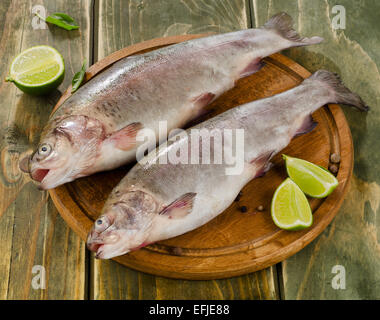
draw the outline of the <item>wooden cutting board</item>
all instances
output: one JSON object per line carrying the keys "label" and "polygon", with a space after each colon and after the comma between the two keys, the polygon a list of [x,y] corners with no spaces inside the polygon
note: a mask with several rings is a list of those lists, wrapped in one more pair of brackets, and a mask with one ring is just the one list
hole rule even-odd
{"label": "wooden cutting board", "polygon": [[[302,231],[292,232],[278,229],[272,221],[270,214],[270,203],[275,189],[287,176],[280,154],[274,158],[274,167],[264,177],[255,179],[244,187],[240,200],[232,203],[228,209],[206,225],[183,235],[151,245],[114,259],[124,265],[145,272],[172,278],[191,279],[211,279],[231,277],[259,270],[280,262],[299,251],[320,234],[333,219],[341,205],[347,191],[353,168],[353,146],[350,131],[341,108],[336,105],[329,105],[318,110],[313,116],[319,124],[315,130],[308,134],[295,138],[282,153],[307,160],[325,167],[329,167],[329,160],[332,153],[340,153],[341,161],[337,175],[339,186],[330,196],[324,199],[310,199],[314,220],[312,227]],[[51,196],[59,212],[71,228],[84,240],[94,221],[100,213],[102,207],[110,192],[128,171],[132,166],[126,166],[113,171],[96,174],[64,185],[50,191]],[[280,54],[276,54],[265,59],[266,66],[258,73],[238,81],[235,88],[229,91],[212,103],[209,108],[212,112],[198,121],[202,121],[241,104],[276,94],[294,87],[311,74],[293,61]],[[144,52],[206,35],[184,35],[151,40],[128,47],[112,54],[90,67],[86,75],[86,81],[116,61],[127,56]],[[71,88],[68,89],[54,108],[58,108],[70,94]],[[247,207],[247,213],[240,212],[242,205]],[[260,212],[255,208],[262,205],[265,210]]]}

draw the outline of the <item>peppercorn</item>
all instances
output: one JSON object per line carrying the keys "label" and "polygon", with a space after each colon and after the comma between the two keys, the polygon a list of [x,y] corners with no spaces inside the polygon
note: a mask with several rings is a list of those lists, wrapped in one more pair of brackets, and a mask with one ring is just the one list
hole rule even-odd
{"label": "peppercorn", "polygon": [[179,247],[173,247],[171,251],[173,252],[171,253],[178,256],[182,255],[182,249]]}
{"label": "peppercorn", "polygon": [[246,213],[248,210],[249,209],[245,206],[241,206],[240,209],[240,210],[242,213]]}
{"label": "peppercorn", "polygon": [[331,153],[330,160],[331,162],[335,164],[338,163],[340,163],[341,159],[339,154],[337,153],[333,153],[332,155]]}
{"label": "peppercorn", "polygon": [[329,171],[334,174],[335,174],[337,173],[339,168],[338,167],[336,164],[332,164],[330,165],[329,166]]}

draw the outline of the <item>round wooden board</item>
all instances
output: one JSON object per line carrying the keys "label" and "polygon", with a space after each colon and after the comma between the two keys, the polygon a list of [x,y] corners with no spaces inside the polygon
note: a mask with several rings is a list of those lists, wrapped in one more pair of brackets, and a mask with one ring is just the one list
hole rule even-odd
{"label": "round wooden board", "polygon": [[[281,230],[273,224],[270,214],[270,202],[275,189],[286,177],[284,165],[280,155],[275,156],[274,167],[264,177],[253,180],[242,190],[242,197],[216,218],[200,228],[180,236],[154,244],[114,259],[122,264],[141,271],[171,278],[190,279],[214,279],[235,276],[259,270],[280,262],[299,251],[320,234],[333,219],[341,205],[347,191],[353,168],[353,148],[351,135],[344,114],[338,105],[329,105],[316,111],[313,116],[319,124],[315,130],[308,134],[295,138],[283,152],[288,155],[302,158],[328,168],[330,153],[339,153],[342,159],[337,176],[340,185],[330,196],[322,200],[310,199],[314,220],[312,227],[302,231],[292,232]],[[94,221],[100,213],[103,205],[111,190],[129,170],[129,166],[77,180],[49,191],[51,196],[61,215],[71,228],[84,240]],[[294,87],[311,74],[293,61],[278,53],[265,59],[266,65],[260,72],[238,81],[235,88],[229,91],[212,103],[209,108],[213,111],[200,121],[244,103],[276,94]],[[185,35],[151,40],[131,46],[116,52],[90,67],[86,75],[86,81],[116,61],[128,55],[136,54],[205,35]],[[58,102],[56,109],[70,94],[70,87]],[[245,214],[239,210],[239,206],[246,206],[248,210]],[[260,213],[255,209],[261,204],[266,209]]]}

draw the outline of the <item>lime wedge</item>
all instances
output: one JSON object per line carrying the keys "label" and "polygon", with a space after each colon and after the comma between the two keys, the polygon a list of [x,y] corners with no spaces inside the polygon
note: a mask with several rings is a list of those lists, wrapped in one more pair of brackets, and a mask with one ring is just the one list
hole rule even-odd
{"label": "lime wedge", "polygon": [[10,74],[6,79],[6,81],[12,81],[18,88],[24,92],[35,95],[42,95],[50,93],[60,85],[64,78],[65,70],[64,61],[60,53],[55,49],[49,46],[43,45],[32,47],[24,51],[14,58],[10,68]]}
{"label": "lime wedge", "polygon": [[276,190],[271,203],[271,215],[274,222],[279,228],[287,230],[300,230],[311,226],[313,221],[312,212],[306,197],[300,188],[288,177]]}
{"label": "lime wedge", "polygon": [[317,198],[322,198],[326,197],[334,191],[338,184],[338,179],[328,171],[322,167],[316,165],[304,160],[283,155],[286,165],[287,172],[289,176],[300,188],[304,193],[312,197]]}

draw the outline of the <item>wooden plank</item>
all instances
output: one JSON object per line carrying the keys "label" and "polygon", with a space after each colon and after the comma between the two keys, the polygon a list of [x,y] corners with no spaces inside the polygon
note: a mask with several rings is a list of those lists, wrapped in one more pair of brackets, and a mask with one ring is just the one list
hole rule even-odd
{"label": "wooden plank", "polygon": [[[380,150],[373,147],[378,144],[379,137],[380,83],[380,43],[372,40],[379,34],[378,13],[380,9],[380,3],[368,0],[357,2],[346,0],[338,1],[346,9],[346,28],[338,31],[332,27],[332,20],[337,14],[332,11],[337,1],[327,0],[310,1],[274,0],[251,0],[252,15],[257,18],[259,24],[265,21],[268,16],[280,11],[285,11],[292,15],[296,23],[296,29],[301,31],[303,35],[316,35],[324,37],[325,41],[321,45],[289,50],[287,55],[311,71],[323,68],[339,73],[344,81],[351,89],[360,94],[371,108],[371,112],[367,115],[359,114],[355,111],[344,109],[352,131],[355,151],[355,164],[354,177],[351,182],[351,190],[335,220],[313,243],[297,254],[283,263],[283,288],[282,297],[289,299],[380,299],[380,216],[379,212],[380,198],[380,177],[379,162]],[[336,289],[336,276],[342,276],[342,269],[338,266],[343,266],[345,271],[345,289]],[[337,266],[337,270],[332,269]]]}
{"label": "wooden plank", "polygon": [[277,276],[275,272],[275,268],[270,268],[243,276],[236,277],[228,279],[203,281],[185,280],[176,280],[155,276],[129,269],[113,261],[103,261],[93,260],[93,269],[92,273],[93,281],[90,297],[94,299],[180,299],[188,300],[191,299],[214,299],[218,300],[227,299],[274,299],[278,298],[276,287]]}
{"label": "wooden plank", "polygon": [[248,1],[243,0],[229,1],[225,0],[213,1],[190,0],[178,1],[165,0],[145,1],[139,0],[115,1],[99,0],[99,19],[98,32],[99,32],[97,52],[99,55],[96,60],[118,49],[122,48],[128,45],[159,37],[183,34],[197,34],[209,32],[227,32],[235,30],[247,28],[250,24]]}
{"label": "wooden plank", "polygon": [[[0,178],[0,236],[2,252],[0,259],[0,299],[82,299],[86,297],[85,269],[86,265],[85,245],[66,225],[58,214],[47,193],[39,191],[33,184],[28,176],[21,173],[18,167],[18,161],[26,152],[38,143],[38,136],[47,119],[52,108],[59,97],[59,91],[47,97],[33,97],[22,93],[10,83],[2,82],[0,88],[1,167]],[[47,44],[56,48],[63,54],[66,65],[66,78],[60,89],[66,88],[71,81],[73,75],[80,67],[84,57],[90,58],[90,29],[92,1],[44,1],[32,2],[24,0],[14,1],[1,1],[0,10],[2,18],[0,24],[0,56],[2,60],[0,72],[5,78],[12,60],[19,52],[34,45]],[[48,14],[59,11],[72,15],[81,26],[80,31],[71,32],[51,26],[46,29],[32,29],[32,6],[37,4],[44,5]],[[46,289],[33,289],[32,282],[36,274],[32,270],[35,265],[42,265],[46,271]]]}
{"label": "wooden plank", "polygon": [[[180,34],[214,32],[226,32],[249,27],[250,21],[247,2],[243,0],[232,1],[222,0],[213,2],[196,0],[173,1],[169,0],[141,1],[132,0],[126,1],[112,1],[100,0],[99,5],[99,16],[98,37],[95,41],[98,45],[95,54],[96,59],[100,59],[115,51],[131,44],[158,37]],[[252,274],[225,280],[203,281],[191,281],[173,280],[141,273],[124,267],[113,261],[92,260],[91,282],[91,290],[90,297],[96,299],[272,299],[277,298],[276,283],[277,278],[275,268],[271,268]]]}

